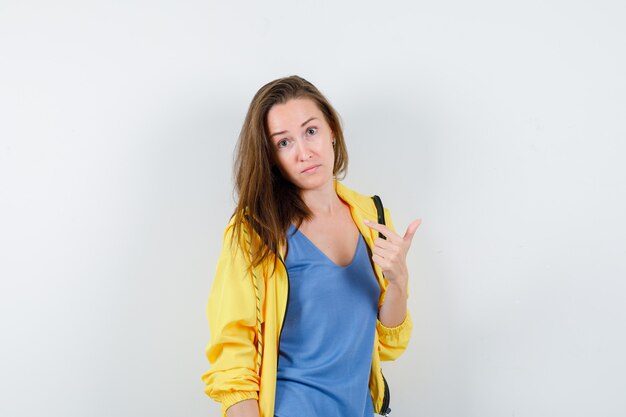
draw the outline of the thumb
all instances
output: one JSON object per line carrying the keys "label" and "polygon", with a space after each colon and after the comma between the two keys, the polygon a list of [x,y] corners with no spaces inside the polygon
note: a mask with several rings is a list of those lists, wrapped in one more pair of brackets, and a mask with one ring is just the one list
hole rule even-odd
{"label": "thumb", "polygon": [[410,243],[411,242],[417,230],[421,223],[421,219],[417,218],[419,219],[414,220],[407,228],[407,229],[403,238],[406,242],[407,239]]}

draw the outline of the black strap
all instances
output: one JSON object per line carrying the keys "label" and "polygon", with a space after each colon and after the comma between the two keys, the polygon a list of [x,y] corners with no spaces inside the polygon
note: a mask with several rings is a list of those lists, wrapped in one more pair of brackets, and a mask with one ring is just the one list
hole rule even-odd
{"label": "black strap", "polygon": [[[378,223],[381,224],[385,225],[386,223],[385,224],[384,208],[381,200],[379,196],[375,195],[372,198],[376,207],[378,216]],[[382,239],[386,239],[386,238],[383,234],[379,232],[379,237]]]}

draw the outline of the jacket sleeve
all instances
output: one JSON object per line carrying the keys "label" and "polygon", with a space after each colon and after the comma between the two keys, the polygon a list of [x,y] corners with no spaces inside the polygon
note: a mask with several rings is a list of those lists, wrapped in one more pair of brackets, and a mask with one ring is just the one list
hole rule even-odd
{"label": "jacket sleeve", "polygon": [[223,245],[208,301],[207,312],[210,334],[210,341],[206,349],[206,355],[212,367],[202,377],[207,395],[221,403],[223,412],[233,404],[248,399],[258,399],[259,377],[256,371],[257,352],[255,343],[256,321],[256,298],[247,253],[239,246],[232,242],[232,225],[225,232]]}
{"label": "jacket sleeve", "polygon": [[402,323],[395,327],[390,327],[384,326],[378,319],[377,324],[377,330],[379,341],[378,347],[380,359],[383,361],[389,361],[397,359],[406,350],[412,331],[412,323],[410,315],[407,309],[407,315]]}
{"label": "jacket sleeve", "polygon": [[[400,325],[393,327],[387,327],[377,320],[377,332],[379,341],[378,346],[379,353],[381,361],[389,361],[397,359],[407,348],[412,332],[412,323],[410,313],[407,308],[407,314],[404,320]],[[389,210],[384,208],[386,224],[391,230],[396,231],[390,215]],[[408,287],[407,294],[408,296]]]}

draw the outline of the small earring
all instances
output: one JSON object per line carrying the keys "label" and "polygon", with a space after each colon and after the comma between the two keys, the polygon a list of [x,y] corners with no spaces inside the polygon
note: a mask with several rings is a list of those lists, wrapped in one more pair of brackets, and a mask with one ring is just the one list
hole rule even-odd
{"label": "small earring", "polygon": [[335,147],[335,143],[336,145],[335,140],[336,139],[333,139],[332,144],[333,147]]}

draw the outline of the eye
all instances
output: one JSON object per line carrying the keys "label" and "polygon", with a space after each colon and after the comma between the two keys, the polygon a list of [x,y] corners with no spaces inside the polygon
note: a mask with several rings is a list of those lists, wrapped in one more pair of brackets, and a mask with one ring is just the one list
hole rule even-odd
{"label": "eye", "polygon": [[318,129],[315,127],[308,127],[306,131],[307,135],[311,136],[315,134],[315,132],[316,134]]}
{"label": "eye", "polygon": [[286,139],[282,139],[277,142],[276,145],[279,148],[283,148],[287,146],[288,145],[288,141]]}

